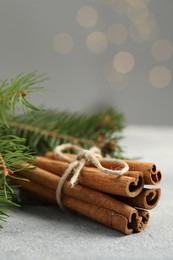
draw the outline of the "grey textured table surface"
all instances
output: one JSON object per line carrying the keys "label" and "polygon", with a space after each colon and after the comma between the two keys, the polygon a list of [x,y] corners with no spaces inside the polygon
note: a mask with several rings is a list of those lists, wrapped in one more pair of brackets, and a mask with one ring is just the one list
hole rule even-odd
{"label": "grey textured table surface", "polygon": [[161,186],[162,190],[162,196],[160,202],[156,208],[151,211],[151,218],[148,226],[143,232],[126,236],[118,232],[86,218],[73,213],[64,213],[59,211],[57,207],[41,206],[25,206],[21,209],[15,209],[5,226],[0,235],[0,259],[6,260],[21,259],[29,260],[32,259],[77,259],[136,259],[173,259],[173,128],[139,127],[130,126],[126,129],[124,133],[125,138],[122,143],[129,156],[137,156],[141,157],[143,161],[154,161],[164,174]]}

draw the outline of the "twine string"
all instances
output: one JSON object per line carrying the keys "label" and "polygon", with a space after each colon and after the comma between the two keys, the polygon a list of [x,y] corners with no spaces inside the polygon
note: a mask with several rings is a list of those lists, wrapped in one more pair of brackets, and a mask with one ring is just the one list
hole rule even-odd
{"label": "twine string", "polygon": [[[60,180],[56,190],[56,199],[58,204],[61,209],[63,209],[63,205],[61,199],[61,194],[63,186],[70,174],[72,174],[72,176],[69,182],[70,187],[73,188],[78,181],[78,178],[82,169],[86,164],[90,162],[103,173],[117,175],[121,175],[129,170],[129,167],[127,163],[119,159],[109,158],[104,158],[101,156],[101,152],[99,148],[95,147],[93,147],[88,150],[82,148],[78,146],[68,143],[69,144],[64,144],[56,146],[54,150],[54,155],[70,163],[68,168],[65,171],[63,175]],[[104,167],[100,164],[103,162],[107,162],[120,164],[121,168],[120,170],[114,169],[114,170],[107,168]],[[78,153],[74,159],[72,159],[65,154],[64,153],[65,150],[69,150],[70,149],[75,151],[78,152]]]}

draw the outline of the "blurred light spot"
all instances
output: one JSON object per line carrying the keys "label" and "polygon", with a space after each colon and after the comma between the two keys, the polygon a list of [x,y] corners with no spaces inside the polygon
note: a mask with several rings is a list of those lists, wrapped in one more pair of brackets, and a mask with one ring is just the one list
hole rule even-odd
{"label": "blurred light spot", "polygon": [[85,7],[82,7],[78,10],[76,18],[78,23],[83,27],[90,28],[88,27],[92,27],[97,23],[98,19],[98,16],[96,11],[93,7],[87,6],[83,6]]}
{"label": "blurred light spot", "polygon": [[134,58],[132,54],[128,52],[120,52],[114,57],[113,64],[114,66],[117,71],[122,73],[126,73],[130,72],[133,68],[135,64],[135,62]]}
{"label": "blurred light spot", "polygon": [[133,40],[137,42],[146,41],[152,41],[158,38],[160,33],[160,29],[153,15],[151,15],[147,21],[142,21],[135,23],[131,24],[129,31],[130,36],[132,39]]}
{"label": "blurred light spot", "polygon": [[139,9],[145,7],[147,4],[148,6],[149,0],[126,0],[129,4],[135,8]]}
{"label": "blurred light spot", "polygon": [[61,33],[59,34],[54,38],[53,43],[53,47],[55,51],[61,54],[66,54],[70,52],[73,48],[74,44],[73,39],[70,34],[65,33]]}
{"label": "blurred light spot", "polygon": [[149,24],[146,22],[141,22],[137,24],[132,24],[130,27],[129,33],[132,39],[137,42],[145,41],[149,39],[150,38],[151,30],[150,24]]}
{"label": "blurred light spot", "polygon": [[129,5],[126,0],[113,0],[111,5],[112,9],[117,13],[123,14],[128,12],[127,11],[129,6]]}
{"label": "blurred light spot", "polygon": [[156,67],[151,70],[149,78],[152,85],[156,87],[161,88],[166,86],[170,83],[171,79],[171,74],[169,70],[165,67],[161,66],[158,66]]}
{"label": "blurred light spot", "polygon": [[113,65],[113,62],[107,62],[109,63],[105,64],[104,69],[104,76],[110,83],[117,82],[121,81],[123,78],[124,74],[117,71],[115,69]]}
{"label": "blurred light spot", "polygon": [[88,49],[93,53],[98,54],[104,52],[107,47],[108,43],[106,35],[102,32],[96,31],[97,32],[92,32],[92,33],[88,35],[86,44]]}
{"label": "blurred light spot", "polygon": [[135,23],[138,22],[142,21],[146,21],[149,16],[149,11],[147,7],[145,6],[139,9],[135,8],[131,6],[128,9],[128,16],[131,21]]}
{"label": "blurred light spot", "polygon": [[154,15],[150,13],[149,18],[148,16],[147,22],[150,26],[151,31],[149,39],[151,41],[155,40],[159,37],[160,33],[160,29],[155,17],[154,16]]}
{"label": "blurred light spot", "polygon": [[127,12],[129,5],[127,1],[128,0],[99,0],[99,2],[103,4],[108,6],[117,13],[122,14],[127,13]]}
{"label": "blurred light spot", "polygon": [[105,79],[109,82],[112,87],[121,88],[127,85],[128,85],[128,78],[127,74],[125,74],[121,73],[116,70],[115,69],[113,65],[113,62],[109,62],[105,64],[104,69],[104,75]]}
{"label": "blurred light spot", "polygon": [[107,5],[111,6],[114,2],[114,0],[99,0],[99,2],[105,5]]}
{"label": "blurred light spot", "polygon": [[171,58],[171,57],[173,53],[173,47],[171,43],[171,42],[166,39],[158,39],[157,41],[153,43],[151,52],[152,52],[153,57],[157,60],[161,61],[165,61]]}
{"label": "blurred light spot", "polygon": [[127,31],[125,26],[121,24],[112,24],[108,29],[108,38],[111,43],[119,45],[120,44],[124,43],[126,41],[127,37]]}

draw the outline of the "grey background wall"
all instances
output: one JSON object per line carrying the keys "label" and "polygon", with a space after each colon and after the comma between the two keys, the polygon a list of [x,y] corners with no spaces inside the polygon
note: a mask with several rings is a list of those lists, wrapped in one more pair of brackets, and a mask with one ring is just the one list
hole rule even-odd
{"label": "grey background wall", "polygon": [[45,84],[51,91],[46,92],[46,98],[42,99],[38,97],[33,97],[34,103],[45,104],[46,107],[57,108],[62,110],[67,109],[73,111],[92,111],[109,106],[114,106],[126,114],[127,124],[173,125],[172,111],[173,107],[173,81],[172,77],[173,65],[173,18],[172,14],[173,6],[173,0],[73,0],[0,0],[0,79],[10,78],[21,72],[27,73],[36,69],[40,73],[46,72],[50,79]]}

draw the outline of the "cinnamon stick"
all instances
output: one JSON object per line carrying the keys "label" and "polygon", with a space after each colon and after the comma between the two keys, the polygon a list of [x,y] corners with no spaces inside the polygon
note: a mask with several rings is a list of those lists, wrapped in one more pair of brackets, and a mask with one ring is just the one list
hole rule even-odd
{"label": "cinnamon stick", "polygon": [[139,207],[145,209],[153,209],[158,203],[160,199],[161,193],[161,189],[157,188],[148,189],[144,188],[140,194],[133,198],[129,198],[123,199],[125,198],[121,197],[121,200],[132,206]]}
{"label": "cinnamon stick", "polygon": [[[71,188],[66,181],[63,187],[62,194],[66,194],[64,195],[70,196],[76,199],[79,199],[88,203],[96,205],[113,211],[124,216],[128,219],[129,223],[132,222],[132,218],[136,218],[138,217],[138,213],[136,209],[114,198],[110,197],[107,195],[87,187],[78,184]],[[56,190],[60,180],[60,177],[53,174],[47,171],[37,167],[35,170],[27,170],[21,171],[15,176],[21,176],[33,181],[38,184],[42,185],[46,188],[53,189],[51,190]]]}
{"label": "cinnamon stick", "polygon": [[[96,168],[92,167],[83,167],[80,174],[79,179],[79,183],[83,185],[94,189],[100,191],[111,194],[123,196],[128,197],[135,197],[141,192],[144,185],[143,175],[142,173],[138,171],[134,172],[128,172],[120,176],[102,173],[101,171]],[[69,163],[61,161],[54,160],[47,158],[39,156],[38,155],[37,160],[34,164],[36,166],[44,169],[57,175],[62,176],[69,165]]]}
{"label": "cinnamon stick", "polygon": [[[143,173],[144,177],[144,182],[145,184],[158,185],[160,182],[162,178],[162,175],[160,171],[156,169],[156,165],[154,163],[148,162],[143,162],[132,160],[122,160],[124,161],[128,164],[129,168],[129,171],[139,171]],[[104,167],[114,169],[118,169],[119,167],[119,165],[115,162],[111,163],[111,166],[109,162],[103,161],[102,164]],[[62,161],[65,161],[60,157],[56,156],[53,152],[47,152],[45,156],[50,159]],[[69,158],[73,159],[77,155],[73,154],[66,154]],[[94,165],[90,164],[88,165],[94,167]]]}
{"label": "cinnamon stick", "polygon": [[148,162],[141,162],[137,161],[125,160],[129,166],[129,170],[132,171],[138,170],[139,171],[143,172],[144,176],[144,180],[145,184],[158,185],[160,182],[162,178],[162,175],[160,171],[156,169],[156,165],[154,163]]}
{"label": "cinnamon stick", "polygon": [[[107,226],[117,230],[125,234],[130,234],[134,231],[135,231],[139,232],[143,230],[147,224],[149,220],[149,213],[146,211],[139,211],[138,217],[134,219],[134,216],[132,219],[131,225],[128,221],[127,218],[122,215],[118,214],[111,210],[107,209],[76,199],[69,196],[63,195],[63,196],[62,200],[65,207],[85,216],[86,216]],[[20,185],[26,189],[30,191],[37,196],[42,199],[44,199],[52,203],[56,203],[56,199],[55,190],[49,188],[45,188],[44,186],[39,184],[32,181],[29,183],[21,180],[15,179],[13,179],[13,182],[18,185]]]}

